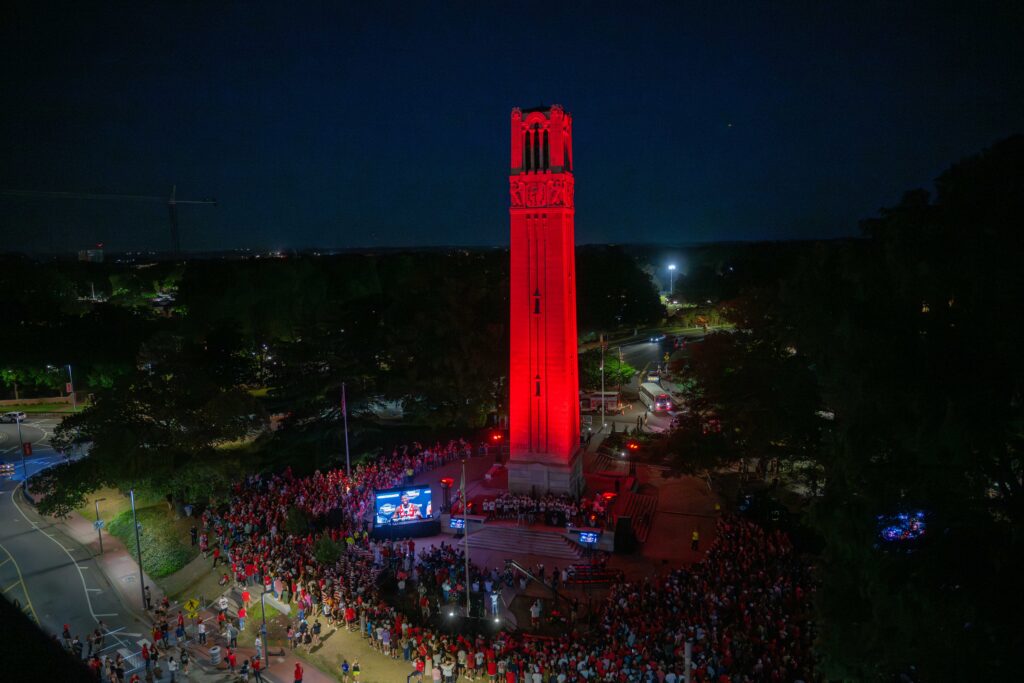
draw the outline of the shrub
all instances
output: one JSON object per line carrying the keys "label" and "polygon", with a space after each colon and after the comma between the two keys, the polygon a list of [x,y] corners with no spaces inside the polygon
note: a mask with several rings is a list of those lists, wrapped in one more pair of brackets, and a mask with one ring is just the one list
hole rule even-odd
{"label": "shrub", "polygon": [[341,545],[333,540],[330,536],[325,534],[318,540],[314,549],[314,555],[318,563],[324,566],[333,566],[339,559],[341,555]]}
{"label": "shrub", "polygon": [[285,530],[290,533],[298,536],[306,534],[309,529],[309,518],[307,514],[299,509],[294,507],[290,507],[287,514],[287,518],[285,524]]}
{"label": "shrub", "polygon": [[[176,572],[198,555],[197,549],[183,543],[178,531],[165,507],[156,506],[138,510],[138,518],[141,525],[139,540],[142,550],[142,563],[144,571],[152,578],[160,578]],[[133,558],[137,561],[136,542],[132,527],[132,511],[128,510],[116,516],[109,524],[108,531],[124,542]]]}

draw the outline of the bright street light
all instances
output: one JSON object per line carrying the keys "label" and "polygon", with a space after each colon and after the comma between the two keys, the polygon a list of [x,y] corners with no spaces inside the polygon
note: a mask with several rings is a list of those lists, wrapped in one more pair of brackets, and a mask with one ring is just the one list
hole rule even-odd
{"label": "bright street light", "polygon": [[676,269],[676,264],[669,264],[668,268],[670,276],[670,281],[669,296],[671,296],[673,292],[674,277],[674,272]]}

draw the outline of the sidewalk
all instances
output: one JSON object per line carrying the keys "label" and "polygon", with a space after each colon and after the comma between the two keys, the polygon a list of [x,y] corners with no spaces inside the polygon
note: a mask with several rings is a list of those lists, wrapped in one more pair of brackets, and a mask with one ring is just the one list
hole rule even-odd
{"label": "sidewalk", "polygon": [[[142,592],[139,586],[139,567],[121,540],[107,533],[103,534],[103,554],[99,555],[99,540],[95,529],[89,521],[77,514],[73,514],[68,518],[57,523],[60,529],[92,554],[106,581],[114,588],[121,603],[131,615],[151,628],[154,622],[152,614],[144,609]],[[177,680],[204,683],[234,681],[239,676],[230,674],[225,658],[228,640],[216,633],[216,612],[208,606],[200,610],[200,617],[208,626],[208,645],[204,646],[197,645],[194,625],[187,626],[188,645],[192,667],[188,677],[179,671]],[[270,655],[270,668],[263,671],[263,678],[270,683],[292,683],[295,664],[300,661],[305,671],[303,683],[329,683],[337,679],[317,669],[311,664],[289,653],[285,657]],[[145,585],[150,586],[153,604],[158,605],[163,596],[160,586],[144,574]],[[201,556],[181,571],[188,571],[191,579],[203,570],[201,564],[211,562]],[[239,667],[243,661],[256,655],[253,647],[234,648]],[[164,683],[171,680],[165,660],[161,659],[162,676],[153,678],[154,683]],[[221,663],[213,666],[209,649],[215,646],[221,647]],[[169,616],[172,627],[180,605],[172,601]],[[237,615],[237,601],[232,597],[229,615]],[[256,619],[250,618],[248,629],[258,628]],[[169,651],[176,656],[181,652],[176,646]],[[212,603],[221,595],[206,596]],[[212,574],[212,570],[207,566],[206,571]],[[279,652],[272,647],[271,653]]]}
{"label": "sidewalk", "polygon": [[[72,513],[68,518],[57,521],[57,526],[66,534],[89,551],[94,557],[108,583],[114,588],[121,602],[133,616],[148,623],[152,621],[145,614],[142,591],[139,585],[139,566],[120,539],[104,531],[103,536],[103,554],[99,554],[99,541],[97,533],[91,522],[76,513]],[[147,575],[143,574],[144,585],[150,586],[153,604],[157,604],[163,596],[159,586]]]}

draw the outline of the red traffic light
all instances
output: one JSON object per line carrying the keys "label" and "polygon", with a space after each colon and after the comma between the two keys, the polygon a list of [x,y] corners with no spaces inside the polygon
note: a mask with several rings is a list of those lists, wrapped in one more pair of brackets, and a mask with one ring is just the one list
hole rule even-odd
{"label": "red traffic light", "polygon": [[499,441],[503,439],[503,435],[499,433],[494,433],[491,437],[493,441]]}
{"label": "red traffic light", "polygon": [[638,445],[640,444],[635,441],[631,441],[627,443],[627,447],[629,450],[634,451],[638,450],[640,446]]}

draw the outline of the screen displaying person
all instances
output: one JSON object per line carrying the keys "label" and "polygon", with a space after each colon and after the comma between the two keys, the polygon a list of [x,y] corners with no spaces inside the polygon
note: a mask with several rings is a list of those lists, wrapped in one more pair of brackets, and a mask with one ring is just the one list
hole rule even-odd
{"label": "screen displaying person", "polygon": [[392,516],[392,521],[397,522],[414,521],[412,520],[422,519],[421,511],[421,505],[411,502],[408,492],[401,495],[401,503],[396,508]]}

